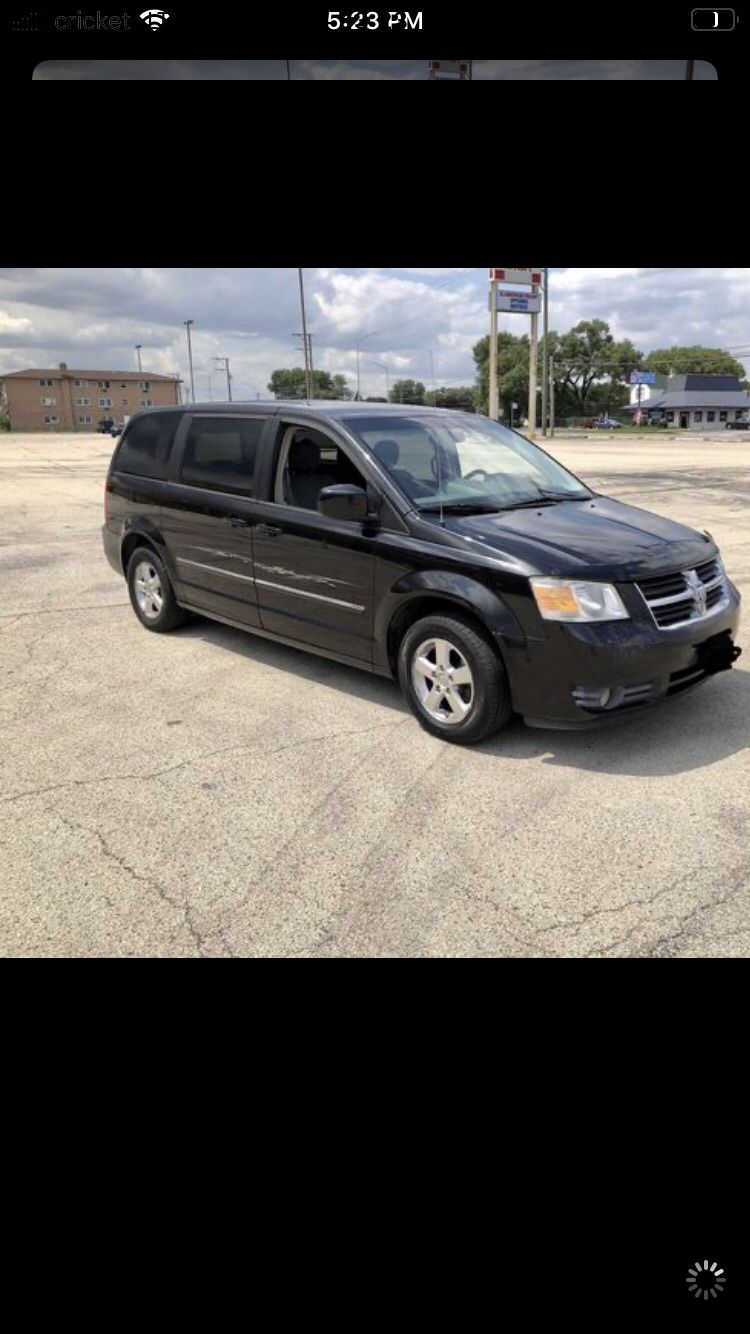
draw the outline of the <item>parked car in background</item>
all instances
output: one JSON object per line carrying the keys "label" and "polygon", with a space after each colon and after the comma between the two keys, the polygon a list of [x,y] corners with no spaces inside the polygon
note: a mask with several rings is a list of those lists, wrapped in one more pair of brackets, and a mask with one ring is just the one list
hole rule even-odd
{"label": "parked car in background", "polygon": [[738,419],[740,420],[728,421],[725,424],[725,429],[732,430],[750,430],[750,421],[747,419]]}
{"label": "parked car in background", "polygon": [[101,433],[110,433],[114,425],[114,419],[106,416],[98,421],[98,431]]}
{"label": "parked car in background", "polygon": [[110,433],[114,438],[120,435],[124,429],[125,423],[121,418],[118,422],[114,423],[111,429]]}
{"label": "parked car in background", "polygon": [[603,417],[596,420],[594,424],[596,429],[620,429],[623,423],[608,417]]}

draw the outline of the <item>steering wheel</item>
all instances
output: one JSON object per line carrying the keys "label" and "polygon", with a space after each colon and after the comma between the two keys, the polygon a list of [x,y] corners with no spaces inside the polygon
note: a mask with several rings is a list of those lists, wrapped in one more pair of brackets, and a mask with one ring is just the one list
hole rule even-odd
{"label": "steering wheel", "polygon": [[483,479],[487,479],[489,475],[488,471],[482,468],[476,468],[464,476],[463,480],[469,480],[480,475]]}

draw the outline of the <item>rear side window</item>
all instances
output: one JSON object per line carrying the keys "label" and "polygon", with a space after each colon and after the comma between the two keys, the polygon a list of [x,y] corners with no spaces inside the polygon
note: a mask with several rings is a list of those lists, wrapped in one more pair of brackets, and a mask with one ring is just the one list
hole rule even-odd
{"label": "rear side window", "polygon": [[170,413],[144,417],[130,425],[123,437],[115,458],[114,466],[119,471],[164,480],[167,475],[169,455],[179,418],[177,414]]}
{"label": "rear side window", "polygon": [[249,495],[253,493],[254,474],[258,447],[265,423],[263,418],[219,417],[199,417],[194,419],[189,430],[182,465],[181,482],[209,489]]}

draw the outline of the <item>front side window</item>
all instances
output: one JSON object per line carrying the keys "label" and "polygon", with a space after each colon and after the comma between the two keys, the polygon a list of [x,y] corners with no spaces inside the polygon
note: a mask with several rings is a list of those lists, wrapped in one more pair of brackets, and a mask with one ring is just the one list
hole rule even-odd
{"label": "front side window", "polygon": [[459,414],[443,413],[439,417],[421,416],[417,408],[413,414],[341,417],[346,427],[370,449],[417,510],[438,512],[440,508],[461,511],[489,511],[551,499],[583,499],[591,492],[567,470],[518,433],[490,420],[475,421]]}
{"label": "front side window", "polygon": [[261,418],[213,417],[206,416],[193,418],[187,439],[181,473],[181,482],[213,490],[249,495],[253,494],[253,486],[256,456],[265,421]]}
{"label": "front side window", "polygon": [[114,465],[116,469],[122,472],[160,479],[166,478],[170,450],[179,418],[177,414],[170,413],[161,415],[157,414],[134,422],[122,437]]}
{"label": "front side window", "polygon": [[345,483],[366,487],[365,479],[338,444],[323,432],[312,428],[290,426],[285,434],[279,459],[274,498],[276,502],[310,510],[317,510],[320,491],[330,485]]}

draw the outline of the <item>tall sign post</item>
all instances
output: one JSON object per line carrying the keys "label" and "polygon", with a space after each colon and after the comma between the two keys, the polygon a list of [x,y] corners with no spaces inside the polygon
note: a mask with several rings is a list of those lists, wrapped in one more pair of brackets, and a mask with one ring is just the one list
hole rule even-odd
{"label": "tall sign post", "polygon": [[538,315],[535,310],[531,315],[530,350],[529,377],[529,395],[528,426],[526,434],[533,439],[536,434],[536,422],[537,410],[536,406],[537,384],[537,355],[538,351],[537,334]]}
{"label": "tall sign post", "polygon": [[[490,361],[489,414],[495,421],[499,418],[497,375],[497,310],[531,314],[531,328],[529,376],[529,401],[528,434],[533,438],[536,433],[537,327],[541,301],[539,291],[542,280],[542,269],[522,269],[491,268],[489,272],[490,288]],[[506,283],[516,286],[530,287],[532,291],[498,290],[498,283]]]}
{"label": "tall sign post", "polygon": [[497,279],[493,276],[495,271],[490,269],[490,346],[489,369],[489,417],[494,420],[498,420],[497,348]]}
{"label": "tall sign post", "polygon": [[545,267],[544,272],[543,305],[543,342],[542,365],[542,390],[541,421],[542,435],[546,437],[547,433],[548,393],[548,281],[549,269]]}

